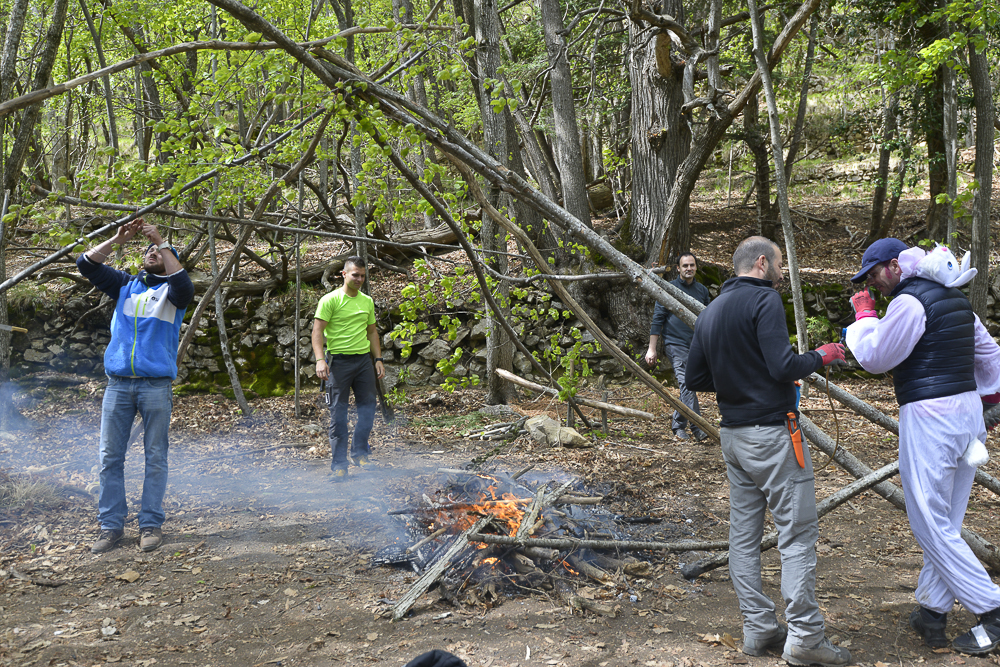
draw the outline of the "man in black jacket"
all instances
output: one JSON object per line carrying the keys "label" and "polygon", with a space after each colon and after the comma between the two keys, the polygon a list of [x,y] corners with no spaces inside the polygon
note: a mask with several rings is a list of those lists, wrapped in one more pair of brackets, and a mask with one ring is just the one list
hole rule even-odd
{"label": "man in black jacket", "polygon": [[[644,359],[652,369],[658,359],[658,342],[662,336],[665,349],[670,356],[681,399],[684,404],[697,414],[701,414],[697,394],[687,389],[684,381],[688,354],[693,334],[692,329],[684,322],[670,313],[662,304],[656,303],[651,325],[648,349]],[[670,282],[689,296],[705,305],[711,300],[708,289],[695,279],[697,268],[697,259],[693,253],[687,252],[678,256],[677,264],[678,278]],[[686,431],[688,419],[678,411],[674,411],[672,419],[672,429],[676,437],[683,440],[689,437]],[[705,440],[707,436],[692,423],[692,434],[698,442]]]}
{"label": "man in black jacket", "polygon": [[[688,359],[686,383],[691,391],[715,391],[721,415],[721,445],[730,485],[730,573],[744,620],[744,653],[763,656],[769,648],[785,647],[782,657],[791,664],[837,666],[850,664],[850,652],[831,643],[825,636],[824,621],[815,598],[816,543],[818,531],[812,463],[798,428],[794,382],[845,356],[842,344],[828,344],[799,356],[791,348],[782,300],[773,287],[781,282],[782,252],[773,242],[760,236],[745,239],[732,256],[736,277],[726,282],[715,300],[699,315]],[[761,590],[760,547],[767,507],[771,512],[778,531],[782,566],[781,590],[786,603],[787,629],[777,621],[774,603]]]}

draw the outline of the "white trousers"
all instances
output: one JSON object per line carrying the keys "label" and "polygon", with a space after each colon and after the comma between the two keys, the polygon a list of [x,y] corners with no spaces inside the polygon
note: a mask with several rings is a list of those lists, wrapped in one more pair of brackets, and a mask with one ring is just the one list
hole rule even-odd
{"label": "white trousers", "polygon": [[940,613],[950,612],[956,599],[968,610],[979,615],[1000,606],[1000,587],[994,584],[984,567],[961,537],[961,529],[976,470],[960,460],[968,445],[977,437],[985,442],[986,434],[980,398],[974,391],[955,396],[909,403],[901,407],[899,448],[900,472],[906,503],[906,511],[915,539],[924,552],[924,565],[919,577],[915,597],[921,606]]}

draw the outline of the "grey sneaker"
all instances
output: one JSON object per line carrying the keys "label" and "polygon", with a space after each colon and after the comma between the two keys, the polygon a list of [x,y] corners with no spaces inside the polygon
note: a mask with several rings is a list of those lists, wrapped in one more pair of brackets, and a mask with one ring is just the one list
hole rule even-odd
{"label": "grey sneaker", "polygon": [[776,649],[783,646],[787,637],[787,627],[783,624],[779,623],[777,629],[770,635],[762,638],[750,639],[744,638],[742,651],[747,655],[754,656],[761,656],[766,655],[769,649]]}
{"label": "grey sneaker", "polygon": [[825,637],[822,642],[816,646],[811,648],[790,644],[786,644],[782,658],[791,665],[805,666],[816,665],[823,667],[838,667],[851,664],[851,655],[847,649],[834,645]]}
{"label": "grey sneaker", "polygon": [[148,527],[140,529],[140,549],[144,552],[149,552],[155,550],[162,544],[163,536],[162,530],[159,528]]}
{"label": "grey sneaker", "polygon": [[115,547],[118,541],[124,536],[124,530],[106,529],[102,529],[98,538],[91,548],[91,553],[98,554],[107,552]]}
{"label": "grey sneaker", "polygon": [[674,430],[674,436],[681,440],[688,440],[690,437],[685,430],[681,429],[676,429],[678,430]]}

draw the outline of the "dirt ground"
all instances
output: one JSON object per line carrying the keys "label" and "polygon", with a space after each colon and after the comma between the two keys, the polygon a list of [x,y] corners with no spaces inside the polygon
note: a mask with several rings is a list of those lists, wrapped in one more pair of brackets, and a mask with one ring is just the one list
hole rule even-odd
{"label": "dirt ground", "polygon": [[[235,404],[214,396],[177,397],[174,409],[165,545],[150,554],[138,551],[135,518],[142,473],[141,448],[132,448],[126,465],[131,519],[120,547],[102,556],[88,552],[97,533],[95,487],[101,383],[37,391],[20,406],[34,427],[0,436],[0,467],[57,483],[61,500],[53,507],[28,506],[0,518],[0,661],[5,665],[401,665],[426,650],[443,647],[473,666],[664,666],[784,664],[779,655],[754,659],[737,651],[742,632],[736,601],[725,568],[687,582],[678,566],[709,554],[635,554],[653,564],[650,574],[639,577],[618,574],[610,585],[569,577],[580,593],[617,609],[614,617],[569,610],[557,597],[540,593],[505,596],[491,605],[454,607],[432,589],[396,624],[384,617],[417,577],[399,566],[371,566],[369,557],[399,533],[387,510],[412,506],[442,483],[437,468],[461,466],[497,444],[460,437],[469,426],[505,420],[481,415],[482,392],[413,396],[393,427],[377,419],[373,446],[379,469],[356,473],[341,485],[330,482],[325,412],[304,401],[305,416],[296,419],[292,399],[257,400],[254,424],[240,423]],[[605,495],[605,507],[615,514],[660,517],[662,523],[634,528],[632,537],[645,540],[726,539],[728,522],[726,477],[718,446],[673,439],[666,410],[635,385],[612,385],[609,401],[655,412],[655,423],[612,417],[608,436],[591,449],[546,449],[522,437],[501,447],[484,468],[510,472],[534,463],[527,484],[575,478],[575,488]],[[817,591],[832,640],[849,647],[858,665],[881,667],[897,664],[982,665],[999,662],[996,657],[977,659],[925,648],[906,625],[922,557],[902,514],[877,496],[868,492],[821,519]],[[852,414],[840,413],[840,443],[874,468],[895,459],[895,440]],[[966,524],[993,541],[1000,539],[997,499],[977,487]],[[844,379],[841,385],[893,414],[894,402],[885,381]],[[817,496],[824,497],[850,480],[816,452]],[[825,396],[813,394],[802,406],[831,433],[835,432]],[[780,606],[778,553],[765,553],[765,588]],[[974,619],[960,610],[949,621],[949,637],[965,631]],[[553,404],[525,399],[516,406],[526,414],[558,408]],[[714,403],[705,400],[706,414],[715,419]]]}

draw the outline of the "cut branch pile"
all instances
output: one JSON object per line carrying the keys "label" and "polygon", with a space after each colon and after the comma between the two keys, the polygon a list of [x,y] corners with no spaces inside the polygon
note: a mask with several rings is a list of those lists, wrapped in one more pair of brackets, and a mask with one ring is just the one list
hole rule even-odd
{"label": "cut branch pile", "polygon": [[625,583],[622,577],[649,572],[649,563],[620,555],[622,551],[642,548],[675,550],[702,549],[720,545],[629,542],[614,515],[587,507],[599,504],[604,498],[570,490],[571,481],[558,485],[544,482],[534,492],[510,476],[451,471],[446,486],[432,497],[424,494],[421,505],[388,512],[404,521],[415,542],[409,548],[396,544],[379,551],[372,561],[381,564],[407,563],[422,575],[398,601],[390,614],[394,621],[405,617],[420,596],[437,583],[442,597],[456,604],[466,604],[487,608],[498,605],[504,595],[555,592],[568,606],[607,615],[617,614],[615,607],[578,595],[577,586],[589,580],[600,583],[609,596]]}

